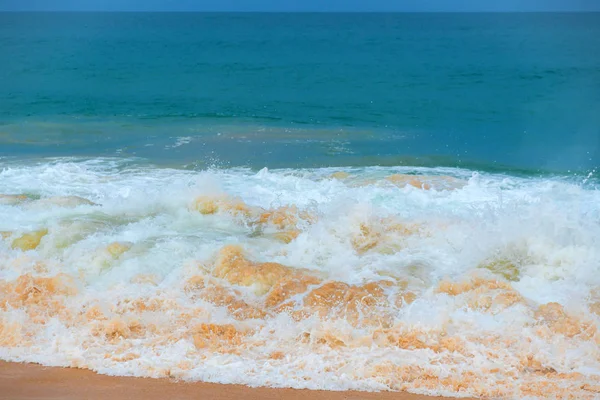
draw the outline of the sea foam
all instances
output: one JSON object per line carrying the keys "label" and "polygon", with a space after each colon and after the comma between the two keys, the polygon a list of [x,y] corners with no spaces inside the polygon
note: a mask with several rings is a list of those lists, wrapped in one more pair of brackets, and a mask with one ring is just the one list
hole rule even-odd
{"label": "sea foam", "polygon": [[597,398],[600,392],[600,242],[600,193],[592,181],[578,182],[570,178],[527,178],[447,168],[366,168],[253,171],[246,169],[191,171],[149,167],[112,159],[42,161],[36,164],[6,166],[0,173],[0,324],[0,359],[85,368],[107,374],[160,377],[262,386],[339,390],[397,390],[453,396],[540,398],[550,393],[558,397]]}

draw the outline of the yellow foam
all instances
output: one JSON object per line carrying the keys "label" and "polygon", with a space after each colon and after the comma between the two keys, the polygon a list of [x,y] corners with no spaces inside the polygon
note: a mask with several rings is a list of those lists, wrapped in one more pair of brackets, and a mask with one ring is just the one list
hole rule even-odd
{"label": "yellow foam", "polygon": [[36,249],[44,236],[48,234],[48,230],[44,229],[40,230],[25,234],[20,237],[13,240],[12,245],[12,249],[19,249],[24,251]]}

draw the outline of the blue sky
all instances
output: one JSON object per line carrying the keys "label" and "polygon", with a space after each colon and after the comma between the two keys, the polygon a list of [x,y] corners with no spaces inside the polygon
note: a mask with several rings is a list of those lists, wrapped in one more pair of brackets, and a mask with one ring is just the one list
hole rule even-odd
{"label": "blue sky", "polygon": [[9,11],[172,11],[600,11],[600,0],[0,0],[0,10]]}

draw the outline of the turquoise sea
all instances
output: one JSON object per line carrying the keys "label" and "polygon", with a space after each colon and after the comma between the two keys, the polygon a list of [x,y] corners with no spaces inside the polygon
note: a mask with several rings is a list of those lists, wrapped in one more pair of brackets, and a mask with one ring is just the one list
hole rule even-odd
{"label": "turquoise sea", "polygon": [[586,172],[600,165],[600,14],[212,14],[180,13],[5,13],[0,15],[0,50],[4,56],[0,68],[0,155],[17,157],[76,156],[137,156],[160,164],[249,166],[254,168],[377,165],[471,166],[483,169],[522,169],[530,171]]}
{"label": "turquoise sea", "polygon": [[554,14],[273,14],[119,13],[0,13],[0,360],[89,369],[105,374],[324,390],[405,391],[435,395],[511,399],[598,399],[600,384],[600,18],[600,13]]}

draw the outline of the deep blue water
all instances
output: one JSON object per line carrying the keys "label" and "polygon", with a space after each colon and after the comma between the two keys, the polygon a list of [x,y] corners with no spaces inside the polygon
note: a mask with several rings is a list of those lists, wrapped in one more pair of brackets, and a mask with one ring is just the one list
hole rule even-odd
{"label": "deep blue water", "polygon": [[16,157],[77,156],[137,156],[159,164],[294,167],[408,164],[560,172],[587,172],[600,165],[600,14],[292,14],[98,13],[2,13],[0,17],[0,156]]}

